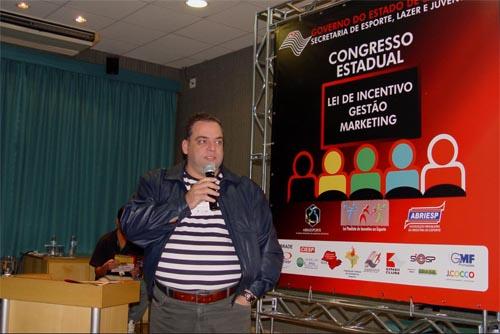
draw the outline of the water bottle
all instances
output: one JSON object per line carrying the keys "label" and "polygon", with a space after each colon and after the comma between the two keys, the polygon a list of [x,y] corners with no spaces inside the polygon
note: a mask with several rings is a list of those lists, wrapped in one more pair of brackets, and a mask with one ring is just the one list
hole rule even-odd
{"label": "water bottle", "polygon": [[54,256],[58,255],[56,253],[57,244],[56,237],[54,234],[49,242],[51,243],[45,244],[46,251],[49,256]]}
{"label": "water bottle", "polygon": [[77,242],[76,236],[74,235],[72,235],[70,241],[69,251],[68,256],[72,257],[76,256]]}

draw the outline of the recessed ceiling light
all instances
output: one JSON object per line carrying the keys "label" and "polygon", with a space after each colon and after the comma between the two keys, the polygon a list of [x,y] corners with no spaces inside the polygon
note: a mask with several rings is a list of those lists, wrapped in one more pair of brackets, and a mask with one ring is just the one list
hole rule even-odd
{"label": "recessed ceiling light", "polygon": [[85,23],[87,20],[82,16],[77,16],[79,17],[75,18],[75,21],[81,24]]}
{"label": "recessed ceiling light", "polygon": [[186,5],[187,5],[194,8],[202,8],[207,6],[207,1],[205,0],[186,0]]}
{"label": "recessed ceiling light", "polygon": [[18,3],[17,2],[17,7],[20,9],[25,10],[29,8],[29,4],[23,1]]}

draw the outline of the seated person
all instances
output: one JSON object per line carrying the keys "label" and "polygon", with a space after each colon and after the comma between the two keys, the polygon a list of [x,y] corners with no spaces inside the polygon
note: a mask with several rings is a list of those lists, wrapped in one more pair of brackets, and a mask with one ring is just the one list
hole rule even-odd
{"label": "seated person", "polygon": [[[98,241],[90,260],[90,265],[94,267],[96,280],[105,277],[111,280],[115,277],[120,280],[123,277],[140,280],[140,302],[129,304],[129,309],[128,318],[129,322],[128,333],[134,333],[135,323],[141,320],[148,306],[148,299],[146,286],[142,277],[142,267],[137,264],[142,261],[143,253],[143,249],[127,240],[121,229],[120,222],[120,218],[124,209],[120,207],[115,221],[116,229],[103,235]],[[134,257],[134,266],[120,266],[120,262],[114,258],[118,255]]]}

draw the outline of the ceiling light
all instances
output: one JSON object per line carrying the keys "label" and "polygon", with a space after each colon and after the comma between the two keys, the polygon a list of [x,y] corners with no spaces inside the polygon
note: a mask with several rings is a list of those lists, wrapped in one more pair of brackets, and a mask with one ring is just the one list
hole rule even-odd
{"label": "ceiling light", "polygon": [[20,9],[25,10],[29,8],[29,4],[23,1],[18,3],[17,2],[17,7]]}
{"label": "ceiling light", "polygon": [[202,8],[207,6],[207,1],[205,0],[186,0],[186,5],[187,5],[194,8]]}
{"label": "ceiling light", "polygon": [[75,21],[81,24],[85,23],[87,20],[82,16],[77,16],[79,17],[75,18]]}

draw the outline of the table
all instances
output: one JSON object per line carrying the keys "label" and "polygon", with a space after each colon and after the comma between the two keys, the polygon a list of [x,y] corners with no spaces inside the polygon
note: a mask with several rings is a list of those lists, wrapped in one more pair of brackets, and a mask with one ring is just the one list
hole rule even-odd
{"label": "table", "polygon": [[89,265],[90,257],[86,256],[70,257],[58,257],[43,255],[27,254],[23,256],[22,265],[22,273],[46,273],[51,275],[52,279],[57,279],[62,280],[66,279],[81,280],[94,280],[95,276],[94,272],[94,268]]}
{"label": "table", "polygon": [[128,304],[139,301],[139,281],[118,281],[118,283],[103,285],[99,286],[87,283],[80,284],[51,279],[50,274],[26,274],[0,278],[0,298],[2,298],[1,333],[28,332],[73,333],[96,333],[103,332],[107,333],[118,332],[125,333],[127,329]]}

